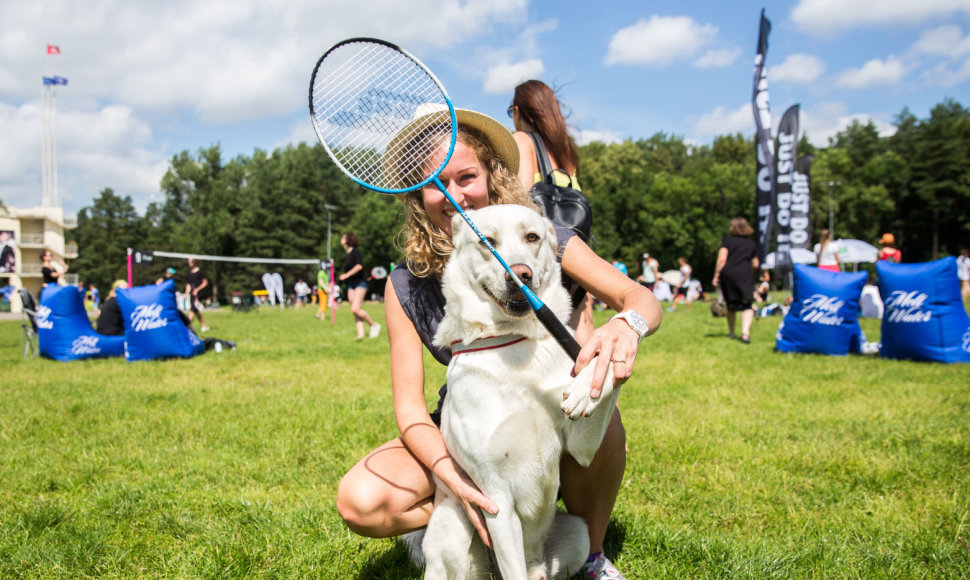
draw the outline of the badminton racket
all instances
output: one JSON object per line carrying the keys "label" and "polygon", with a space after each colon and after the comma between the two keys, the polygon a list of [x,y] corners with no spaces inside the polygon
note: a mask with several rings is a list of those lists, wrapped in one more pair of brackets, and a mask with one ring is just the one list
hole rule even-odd
{"label": "badminton racket", "polygon": [[[365,188],[384,194],[406,193],[433,183],[443,194],[519,288],[540,321],[573,360],[578,357],[580,346],[556,315],[521,281],[438,179],[454,152],[457,137],[455,109],[442,84],[427,67],[404,49],[382,40],[367,38],[352,38],[334,45],[317,62],[312,74],[309,90],[309,109],[314,130],[330,156],[343,173]],[[428,146],[432,139],[421,139],[430,133],[450,136],[447,153],[441,158],[438,143]],[[412,122],[419,116],[422,122]]]}

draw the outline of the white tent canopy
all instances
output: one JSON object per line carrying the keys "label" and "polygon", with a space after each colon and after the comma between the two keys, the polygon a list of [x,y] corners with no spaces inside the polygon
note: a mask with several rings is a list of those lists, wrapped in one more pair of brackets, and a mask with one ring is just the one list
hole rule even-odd
{"label": "white tent canopy", "polygon": [[[792,263],[800,263],[811,264],[816,262],[817,258],[814,252],[806,249],[792,248],[789,253]],[[762,266],[763,269],[771,269],[775,267],[775,252],[771,252],[766,257],[765,262]]]}
{"label": "white tent canopy", "polygon": [[863,241],[855,239],[841,239],[834,242],[838,248],[838,254],[840,262],[844,264],[867,263],[873,263],[877,262],[879,250],[875,247]]}

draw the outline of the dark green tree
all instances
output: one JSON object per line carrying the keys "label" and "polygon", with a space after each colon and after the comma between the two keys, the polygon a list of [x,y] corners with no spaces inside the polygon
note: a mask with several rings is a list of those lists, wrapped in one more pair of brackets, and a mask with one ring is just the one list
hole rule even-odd
{"label": "dark green tree", "polygon": [[77,214],[78,224],[73,233],[78,245],[78,257],[71,263],[71,269],[79,275],[80,281],[87,284],[94,283],[102,292],[102,297],[107,296],[107,290],[115,279],[127,279],[127,248],[132,247],[137,248],[143,239],[148,228],[148,224],[138,216],[130,196],[119,197],[111,188],[105,188],[89,207],[84,208]]}

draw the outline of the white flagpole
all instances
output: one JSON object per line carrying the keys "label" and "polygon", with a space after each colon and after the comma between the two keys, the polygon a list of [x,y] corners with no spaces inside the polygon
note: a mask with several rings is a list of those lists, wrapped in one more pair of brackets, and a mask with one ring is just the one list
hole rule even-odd
{"label": "white flagpole", "polygon": [[60,206],[60,200],[58,188],[57,155],[57,144],[56,97],[56,92],[52,87],[52,108],[52,118],[51,122],[52,130],[52,180],[51,205]]}
{"label": "white flagpole", "polygon": [[[49,140],[48,113],[49,85],[42,81],[41,119],[42,123],[42,205],[46,206],[50,204],[50,175],[49,170],[50,164],[49,151],[50,147]],[[50,78],[50,55],[48,51],[46,55],[45,77]]]}

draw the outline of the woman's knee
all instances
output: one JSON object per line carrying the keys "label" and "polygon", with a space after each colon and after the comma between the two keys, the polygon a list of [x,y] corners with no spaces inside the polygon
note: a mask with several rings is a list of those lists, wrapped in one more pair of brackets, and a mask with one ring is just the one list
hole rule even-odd
{"label": "woman's knee", "polygon": [[357,478],[353,471],[343,477],[338,487],[336,505],[339,514],[349,528],[356,533],[364,536],[375,537],[381,537],[380,530],[387,526],[387,506],[386,499],[382,493],[386,490],[375,489],[366,478]]}

